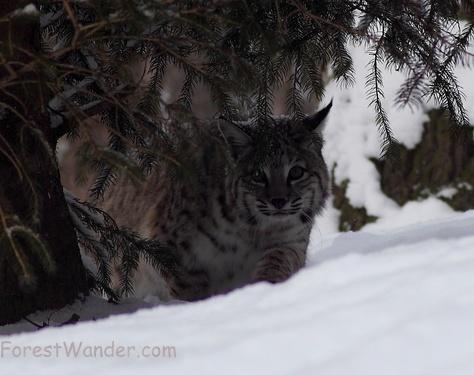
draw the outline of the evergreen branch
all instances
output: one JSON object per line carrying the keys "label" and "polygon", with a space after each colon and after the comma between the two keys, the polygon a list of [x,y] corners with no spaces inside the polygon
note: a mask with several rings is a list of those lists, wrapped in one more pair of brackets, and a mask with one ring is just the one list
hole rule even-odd
{"label": "evergreen branch", "polygon": [[125,155],[120,152],[115,151],[108,148],[97,148],[96,152],[97,158],[96,160],[100,162],[96,164],[95,170],[101,170],[101,173],[94,184],[90,191],[91,199],[96,200],[102,197],[106,188],[117,179],[117,171],[122,171],[126,173],[127,178],[135,184],[139,184],[144,181],[144,177],[142,171],[136,163]]}
{"label": "evergreen branch", "polygon": [[321,71],[320,72],[319,67],[325,63],[316,64],[311,55],[310,51],[303,47],[301,52],[302,58],[302,76],[301,81],[307,84],[302,86],[304,91],[308,92],[308,97],[314,95],[318,101],[322,100],[325,88],[324,81],[323,83]]}
{"label": "evergreen branch", "polygon": [[417,107],[421,106],[422,102],[422,98],[426,91],[426,88],[424,84],[427,72],[426,68],[421,70],[413,72],[412,76],[409,77],[401,86],[396,95],[395,103],[401,107],[407,106],[408,105],[411,109],[413,106]]}
{"label": "evergreen branch", "polygon": [[[128,228],[118,227],[112,217],[102,210],[86,202],[81,202],[74,197],[69,192],[65,191],[66,200],[69,206],[70,214],[80,243],[94,258],[98,266],[98,275],[94,275],[104,291],[110,290],[112,270],[111,263],[118,263],[121,271],[119,288],[122,294],[128,295],[133,294],[133,286],[131,282],[131,277],[138,267],[139,263],[139,257],[141,256],[166,278],[178,276],[176,255],[167,248],[157,241],[142,238]],[[114,296],[107,292],[110,297]]]}
{"label": "evergreen branch", "polygon": [[[4,230],[5,234],[2,238],[6,237],[8,242],[9,248],[13,252],[14,256],[14,264],[17,264],[20,268],[20,272],[17,272],[20,276],[23,281],[23,284],[30,285],[34,283],[34,277],[32,273],[31,268],[25,255],[21,248],[12,236],[7,233],[8,232]],[[2,213],[0,209],[0,215],[4,216],[3,215],[3,211]],[[0,239],[1,244],[1,238]]]}
{"label": "evergreen branch", "polygon": [[366,87],[368,87],[368,91],[367,93],[370,100],[370,105],[375,106],[376,123],[382,137],[381,154],[381,158],[387,158],[391,160],[397,160],[398,158],[397,147],[395,146],[396,140],[394,137],[390,128],[389,121],[381,100],[385,96],[382,89],[383,85],[383,80],[381,72],[378,66],[378,61],[380,57],[382,41],[376,45],[371,53],[373,57],[371,62],[369,63],[371,70],[366,81]]}
{"label": "evergreen branch", "polygon": [[88,283],[90,290],[94,291],[97,295],[104,295],[108,296],[111,301],[118,301],[121,299],[116,292],[112,288],[109,283],[104,282],[101,278],[99,278],[90,270],[86,268],[86,275]]}
{"label": "evergreen branch", "polygon": [[23,225],[13,225],[5,230],[8,237],[19,236],[30,244],[31,249],[38,254],[38,258],[43,265],[45,271],[51,274],[57,271],[55,260],[52,257],[47,245],[38,233],[33,231],[32,229]]}
{"label": "evergreen branch", "polygon": [[33,181],[26,167],[26,161],[19,159],[8,141],[0,133],[0,150],[6,157],[11,163],[18,174],[19,180],[26,182],[21,186],[29,188],[29,192],[27,195],[31,201],[31,208],[32,206],[31,215],[31,224],[35,227],[39,226],[40,220],[40,210],[41,204]]}
{"label": "evergreen branch", "polygon": [[[17,269],[16,274],[18,275],[21,285],[26,288],[35,285],[36,279],[31,268],[30,263],[17,239],[13,235],[14,229],[20,226],[16,225],[9,225],[8,221],[11,220],[17,221],[17,218],[13,218],[4,211],[4,207],[0,206],[0,221],[1,227],[0,244],[0,248],[8,250],[0,256],[1,261],[4,257],[8,257],[12,260],[11,264]],[[0,186],[0,191],[2,199],[2,205],[3,203],[3,190]],[[1,243],[6,240],[7,244],[5,245]],[[9,256],[11,252],[13,257]]]}
{"label": "evergreen branch", "polygon": [[111,285],[111,276],[112,272],[110,263],[117,257],[117,251],[115,246],[113,237],[108,237],[108,223],[107,218],[100,215],[100,212],[89,205],[80,202],[72,196],[69,192],[65,191],[65,195],[69,208],[69,213],[78,237],[78,241],[87,252],[92,255],[96,262],[98,269],[98,279],[102,284]]}
{"label": "evergreen branch", "polygon": [[22,176],[26,176],[26,172],[24,170],[22,166],[22,162],[20,161],[11,147],[8,141],[4,138],[2,134],[0,132],[0,140],[1,142],[0,147],[0,151],[10,162],[17,172],[20,181],[22,181],[24,177]]}
{"label": "evergreen branch", "polygon": [[120,295],[130,296],[134,294],[134,290],[132,282],[133,271],[138,269],[139,263],[139,253],[134,249],[129,246],[123,246],[123,252],[121,257],[120,274]]}
{"label": "evergreen branch", "polygon": [[190,110],[191,108],[192,99],[194,95],[194,88],[198,81],[198,77],[195,71],[191,70],[186,72],[185,80],[184,81],[179,99],[177,100]]}
{"label": "evergreen branch", "polygon": [[335,50],[333,54],[334,60],[332,66],[334,78],[338,81],[342,81],[345,87],[351,86],[355,83],[354,76],[354,69],[351,56],[350,55],[346,48],[347,40],[346,36],[342,33],[338,31],[337,36],[335,43]]}
{"label": "evergreen branch", "polygon": [[303,109],[304,102],[303,98],[301,94],[301,90],[302,82],[301,84],[302,75],[301,71],[302,69],[301,64],[299,60],[302,56],[298,56],[295,62],[294,72],[291,76],[288,81],[291,82],[291,87],[287,90],[286,95],[286,108],[290,110],[295,119],[302,120],[305,116]]}

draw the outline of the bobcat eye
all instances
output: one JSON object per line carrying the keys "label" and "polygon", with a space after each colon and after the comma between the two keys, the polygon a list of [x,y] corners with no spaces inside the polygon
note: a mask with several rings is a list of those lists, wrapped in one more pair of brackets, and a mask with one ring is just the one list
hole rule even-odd
{"label": "bobcat eye", "polygon": [[297,166],[295,166],[291,168],[288,174],[288,179],[291,181],[298,180],[302,178],[304,174],[305,170],[301,167]]}
{"label": "bobcat eye", "polygon": [[267,177],[264,171],[262,170],[257,170],[252,177],[252,179],[255,183],[260,184],[266,184],[268,180],[267,181]]}

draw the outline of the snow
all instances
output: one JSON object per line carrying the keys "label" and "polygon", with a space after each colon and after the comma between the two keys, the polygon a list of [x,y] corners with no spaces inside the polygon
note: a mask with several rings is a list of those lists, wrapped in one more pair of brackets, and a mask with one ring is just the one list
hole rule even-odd
{"label": "snow", "polygon": [[[339,184],[346,179],[350,179],[346,194],[351,204],[355,207],[366,207],[368,214],[376,216],[392,216],[398,209],[397,204],[385,196],[381,191],[376,167],[370,158],[379,158],[381,141],[374,120],[374,109],[368,106],[369,102],[367,98],[365,83],[366,67],[370,57],[354,47],[352,50],[354,62],[356,84],[346,89],[340,88],[336,82],[330,83],[327,89],[326,96],[333,97],[333,107],[324,130],[325,144],[324,155],[330,167],[334,169],[334,182]],[[413,147],[421,138],[422,124],[426,117],[421,110],[413,115],[411,121],[404,120],[404,116],[394,116],[392,107],[385,105],[395,135],[399,141],[409,147]],[[401,80],[397,72],[390,74],[384,71],[385,81],[384,91],[387,98],[394,98]]]}
{"label": "snow", "polygon": [[[336,183],[349,177],[349,198],[353,204],[363,205],[381,219],[356,233],[337,233],[337,210],[329,208],[313,230],[306,267],[285,283],[277,285],[260,283],[200,302],[159,304],[156,298],[148,297],[147,302],[129,298],[116,305],[96,297],[89,297],[59,311],[33,314],[28,318],[39,325],[59,326],[76,314],[80,316],[79,324],[38,330],[26,320],[0,329],[0,374],[74,374],[95,373],[120,375],[132,373],[195,374],[236,374],[401,375],[442,374],[457,375],[474,373],[474,211],[457,214],[435,196],[400,207],[381,193],[376,173],[368,157],[379,157],[380,141],[373,121],[374,115],[366,99],[364,69],[367,56],[359,51],[354,54],[358,74],[356,86],[346,91],[331,85],[327,97],[334,96],[334,106],[325,131],[326,143],[325,156],[335,171]],[[406,147],[413,147],[419,141],[424,112],[398,111],[387,107],[395,135]],[[385,81],[385,93],[389,104],[400,82],[400,77],[388,75]],[[462,71],[459,80],[464,83],[468,102],[474,103],[472,76]]]}
{"label": "snow", "polygon": [[[5,374],[26,373],[45,374],[58,373],[81,374],[93,371],[105,374],[150,373],[182,374],[191,373],[222,374],[405,374],[471,374],[474,370],[474,272],[474,211],[462,214],[453,214],[445,218],[389,230],[329,235],[312,241],[307,267],[284,284],[274,285],[261,283],[201,302],[162,305],[128,314],[56,328],[45,328],[37,332],[0,336],[0,372]],[[66,321],[74,311],[84,320],[109,314],[127,312],[147,304],[129,298],[120,305],[112,305],[94,296],[83,303],[79,301],[51,317],[50,325]],[[35,326],[23,324],[1,328],[4,332]],[[30,315],[31,320],[40,323],[51,314]],[[78,357],[70,350],[73,344]],[[159,357],[144,358],[153,353]]]}
{"label": "snow", "polygon": [[18,9],[13,12],[12,16],[14,17],[27,16],[38,17],[40,14],[39,10],[36,8],[35,4],[31,3],[25,6],[21,9]]}
{"label": "snow", "polygon": [[[334,172],[334,182],[339,184],[347,178],[349,182],[346,194],[353,207],[365,207],[369,215],[380,217],[379,223],[386,222],[388,227],[416,222],[424,217],[433,218],[453,212],[447,205],[431,198],[427,201],[413,202],[403,208],[383,194],[380,188],[379,175],[374,164],[369,158],[380,158],[381,140],[375,124],[375,109],[369,106],[370,101],[367,96],[365,84],[370,56],[360,47],[350,47],[353,60],[356,84],[348,88],[342,88],[335,81],[329,84],[326,91],[326,98],[333,98],[333,106],[324,130],[325,146],[323,153],[330,167]],[[382,69],[385,99],[383,104],[395,137],[399,142],[408,148],[413,148],[420,142],[423,129],[423,122],[428,120],[426,112],[436,104],[431,102],[418,108],[410,107],[399,108],[393,103],[404,77],[400,71]],[[459,66],[456,70],[456,74],[465,94],[465,106],[470,118],[474,118],[474,76],[471,68]],[[328,233],[337,231],[336,221],[330,217],[321,225]],[[474,46],[468,50],[474,54]],[[405,214],[406,209],[414,215]]]}

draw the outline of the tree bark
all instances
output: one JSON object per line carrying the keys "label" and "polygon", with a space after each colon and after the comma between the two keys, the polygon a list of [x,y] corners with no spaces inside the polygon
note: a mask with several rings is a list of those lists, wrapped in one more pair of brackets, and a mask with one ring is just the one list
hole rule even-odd
{"label": "tree bark", "polygon": [[[21,284],[18,269],[14,267],[15,258],[9,255],[7,247],[0,245],[0,325],[12,323],[37,310],[56,309],[65,306],[87,290],[86,278],[74,230],[64,196],[56,160],[48,153],[44,143],[39,140],[38,133],[43,134],[47,144],[55,151],[57,140],[53,135],[47,110],[48,97],[40,64],[34,58],[40,54],[40,37],[39,18],[32,17],[15,19],[15,17],[6,22],[0,23],[0,57],[8,63],[0,66],[0,105],[6,108],[0,116],[0,135],[2,140],[0,154],[0,189],[2,204],[11,213],[10,217],[3,215],[2,219],[4,223],[13,220],[29,223],[31,219],[31,194],[36,194],[39,210],[40,223],[35,230],[42,236],[56,267],[55,273],[47,272],[32,244],[20,239],[21,248],[30,265],[36,281],[32,286],[26,288]],[[0,18],[9,14],[16,9],[31,3],[12,0],[2,0],[0,4]],[[11,159],[12,153],[20,160],[32,184],[25,186],[25,178]],[[4,224],[0,232],[0,239],[6,235],[6,229]]]}

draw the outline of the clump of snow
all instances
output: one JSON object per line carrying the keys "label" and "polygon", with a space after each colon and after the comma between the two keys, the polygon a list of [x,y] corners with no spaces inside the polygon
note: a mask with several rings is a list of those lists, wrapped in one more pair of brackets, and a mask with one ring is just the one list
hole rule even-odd
{"label": "clump of snow", "polygon": [[377,222],[365,225],[362,229],[362,231],[378,232],[382,230],[393,228],[402,227],[428,220],[431,218],[442,218],[451,216],[453,212],[452,208],[446,203],[434,197],[428,197],[427,199],[419,201],[412,201],[408,202],[390,215],[383,216],[377,220]]}
{"label": "clump of snow", "polygon": [[137,9],[139,11],[147,18],[149,19],[153,19],[154,15],[154,12],[147,7],[146,5],[141,5],[143,6],[138,6]]}
{"label": "clump of snow", "polygon": [[13,12],[12,17],[30,16],[31,17],[37,17],[41,16],[39,11],[33,3],[31,3],[21,8],[23,9],[18,9]]}

